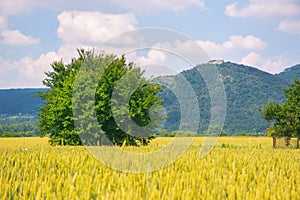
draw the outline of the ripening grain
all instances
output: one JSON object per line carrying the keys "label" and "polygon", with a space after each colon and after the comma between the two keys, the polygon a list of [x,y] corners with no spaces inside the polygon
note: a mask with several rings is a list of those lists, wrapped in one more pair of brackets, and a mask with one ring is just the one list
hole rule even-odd
{"label": "ripening grain", "polygon": [[[214,150],[204,159],[199,159],[199,151],[204,138],[196,138],[193,144],[187,152],[170,166],[148,174],[133,174],[120,172],[105,166],[90,155],[84,147],[49,147],[46,139],[36,138],[12,139],[0,139],[0,160],[1,164],[0,173],[0,199],[136,199],[269,199],[300,199],[300,150],[290,149],[272,149],[272,142],[270,138],[225,137],[220,139]],[[157,149],[170,140],[169,138],[158,138],[148,147],[126,147],[131,151],[149,151]]]}

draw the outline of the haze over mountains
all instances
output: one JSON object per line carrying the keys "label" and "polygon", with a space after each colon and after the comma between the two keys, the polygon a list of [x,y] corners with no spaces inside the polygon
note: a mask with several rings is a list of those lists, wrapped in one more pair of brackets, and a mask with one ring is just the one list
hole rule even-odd
{"label": "haze over mountains", "polygon": [[[263,116],[260,110],[266,102],[273,101],[282,102],[285,100],[282,89],[288,87],[295,77],[300,77],[300,64],[287,69],[281,73],[273,75],[255,68],[228,62],[220,62],[216,65],[222,77],[227,99],[227,109],[224,129],[227,134],[257,133],[265,130],[270,124],[263,120]],[[37,92],[44,92],[46,89],[8,89],[4,90],[0,90],[0,116],[11,115],[26,115],[37,116],[39,106],[43,105],[43,101],[37,97]],[[201,88],[196,93],[198,100],[201,113],[201,121],[200,132],[207,128],[210,118],[210,99],[208,91],[204,81],[196,72],[199,65],[194,68],[180,73],[190,82],[192,88]],[[165,100],[164,105],[168,113],[168,117],[165,128],[169,131],[176,130],[180,121],[180,107],[174,95],[171,91],[164,90],[160,96]],[[171,78],[176,79],[178,75],[176,75]]]}

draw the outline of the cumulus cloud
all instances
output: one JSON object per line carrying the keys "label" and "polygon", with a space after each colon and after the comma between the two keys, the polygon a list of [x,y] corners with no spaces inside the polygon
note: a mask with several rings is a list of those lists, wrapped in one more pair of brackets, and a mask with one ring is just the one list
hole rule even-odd
{"label": "cumulus cloud", "polygon": [[265,18],[278,17],[295,16],[299,16],[300,14],[300,4],[299,0],[249,0],[249,4],[248,5],[244,7],[238,8],[238,3],[234,3],[226,6],[225,13],[227,15],[231,17],[256,17]]}
{"label": "cumulus cloud", "polygon": [[255,50],[262,49],[266,47],[266,43],[261,40],[261,39],[256,37],[252,35],[245,36],[245,37],[238,35],[233,35],[229,37],[229,41],[227,41],[224,43],[223,44],[224,47],[230,49],[238,49]]}
{"label": "cumulus cloud", "polygon": [[137,62],[141,65],[148,65],[156,63],[163,64],[166,62],[167,57],[165,53],[164,52],[153,49],[152,49],[148,52],[147,56],[143,56],[137,57],[137,61],[135,62]]}
{"label": "cumulus cloud", "polygon": [[24,87],[42,87],[42,81],[45,77],[44,72],[51,70],[50,64],[56,60],[60,60],[60,56],[55,52],[50,52],[41,55],[38,59],[33,59],[30,57],[23,57],[22,59],[10,62],[5,60],[0,57],[0,82],[1,88],[8,88],[15,87],[13,88]]}
{"label": "cumulus cloud", "polygon": [[290,66],[291,63],[289,63],[288,59],[285,58],[281,56],[281,57],[266,59],[262,57],[259,53],[255,52],[250,52],[248,55],[241,59],[240,63],[246,65],[255,67],[259,69],[273,74],[278,73],[282,71],[287,67]]}
{"label": "cumulus cloud", "polygon": [[3,38],[4,39],[0,42],[5,45],[18,46],[25,46],[34,44],[38,44],[39,43],[39,39],[32,38],[31,36],[27,36],[22,34],[20,31],[16,30],[6,30],[2,32],[1,35]]}
{"label": "cumulus cloud", "polygon": [[221,44],[218,44],[214,42],[210,41],[197,41],[198,45],[204,49],[210,57],[215,58],[225,58],[236,52],[243,50],[247,51],[260,50],[261,50],[267,47],[267,44],[261,39],[252,35],[245,36],[235,35],[231,35],[228,40]]}
{"label": "cumulus cloud", "polygon": [[39,1],[40,3],[43,1],[37,0],[13,0],[15,1],[9,0],[1,0],[0,3],[0,13],[3,15],[12,15],[17,14],[28,13],[32,11],[38,5]]}
{"label": "cumulus cloud", "polygon": [[68,43],[78,44],[83,43],[93,43],[102,42],[117,34],[121,33],[125,31],[129,31],[134,29],[137,22],[136,17],[132,14],[121,14],[117,15],[107,14],[99,12],[84,12],[78,11],[70,12],[66,11],[58,15],[59,27],[57,31],[58,36],[65,42]]}
{"label": "cumulus cloud", "polygon": [[267,44],[259,38],[252,36],[244,36],[246,37],[238,36],[230,36],[228,41],[226,41],[222,44],[218,44],[210,41],[196,41],[208,54],[211,58],[216,59],[223,59],[228,60],[239,63],[249,66],[255,67],[261,70],[271,73],[277,73],[283,71],[283,69],[287,67],[291,64],[288,59],[281,56],[273,58],[265,58],[258,52],[267,47]]}
{"label": "cumulus cloud", "polygon": [[289,33],[293,34],[297,34],[300,35],[300,20],[296,21],[285,20],[281,22],[276,29],[277,30],[278,30]]}
{"label": "cumulus cloud", "polygon": [[260,54],[259,54],[255,52],[250,52],[248,55],[243,58],[242,57],[241,63],[245,65],[252,66],[257,66],[261,64],[263,60]]}
{"label": "cumulus cloud", "polygon": [[262,56],[259,52],[268,46],[267,44],[259,38],[250,35],[245,37],[239,36],[234,35],[229,37],[229,40],[224,42],[225,43],[218,44],[214,42],[210,41],[196,41],[208,54],[211,58],[216,59],[223,59],[228,60],[239,63],[249,66],[255,67],[261,70],[271,73],[277,73],[283,71],[283,69],[292,65],[289,60],[282,56],[271,58],[266,58]]}
{"label": "cumulus cloud", "polygon": [[2,16],[0,16],[0,32],[8,29],[7,22],[7,21],[6,17]]}
{"label": "cumulus cloud", "polygon": [[16,30],[10,30],[8,26],[8,22],[6,17],[4,16],[0,16],[0,44],[4,45],[17,46],[26,46],[34,44],[37,44],[41,41],[38,39],[30,37],[32,36],[27,36],[21,33],[20,31]]}
{"label": "cumulus cloud", "polygon": [[[50,65],[53,61],[63,59],[66,63],[70,62],[71,58],[77,57],[77,53],[76,49],[81,48],[90,49],[98,43],[96,42],[102,42],[114,35],[122,32],[132,30],[137,22],[133,14],[129,14],[117,15],[105,14],[98,12],[63,12],[58,17],[60,24],[57,32],[59,36],[64,42],[60,48],[56,51],[52,51],[41,55],[37,59],[27,56],[15,61],[9,61],[2,58],[0,60],[1,67],[0,79],[1,87],[42,87],[42,81],[45,77],[44,72],[51,70]],[[5,29],[0,34],[3,38],[0,42],[1,44],[10,45],[26,45],[37,44],[40,40],[31,37],[23,35],[20,31],[8,29],[4,20],[2,24],[0,19],[0,25],[3,24]],[[135,38],[127,38],[125,43],[130,43]]]}

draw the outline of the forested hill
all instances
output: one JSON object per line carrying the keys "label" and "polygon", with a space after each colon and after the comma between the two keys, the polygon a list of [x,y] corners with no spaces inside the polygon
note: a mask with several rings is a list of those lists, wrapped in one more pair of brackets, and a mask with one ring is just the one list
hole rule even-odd
{"label": "forested hill", "polygon": [[32,115],[36,116],[38,113],[38,106],[43,105],[43,101],[37,96],[39,91],[43,92],[47,89],[3,89],[5,90],[0,90],[0,115]]}
{"label": "forested hill", "polygon": [[[271,101],[283,102],[285,100],[283,94],[282,89],[288,87],[290,83],[296,76],[300,77],[300,64],[292,67],[279,74],[273,75],[254,68],[229,62],[225,62],[217,65],[217,67],[222,76],[226,92],[227,100],[227,110],[224,129],[227,134],[257,133],[265,130],[270,125],[263,120],[263,116],[259,109],[263,108],[265,103]],[[36,96],[39,91],[43,92],[47,89],[9,89],[7,90],[0,90],[0,115],[28,115],[36,116],[38,112],[38,106],[42,105],[43,101]],[[201,88],[201,94],[196,92],[200,106],[201,116],[201,121],[200,130],[203,131],[207,128],[210,117],[210,98],[204,81],[196,72],[199,65],[194,68],[183,72],[182,73],[194,88]],[[165,101],[165,106],[168,112],[169,117],[166,124],[166,129],[169,131],[177,129],[180,121],[180,109],[175,97],[170,91],[165,90],[160,94]],[[176,75],[171,78],[176,80]]]}
{"label": "forested hill", "polygon": [[282,79],[286,81],[290,84],[295,78],[296,76],[299,80],[300,76],[300,64],[296,65],[292,67],[286,69],[282,72],[278,74],[274,75],[277,77]]}
{"label": "forested hill", "polygon": [[[257,133],[265,130],[269,125],[263,118],[262,112],[260,110],[266,102],[272,101],[283,102],[284,100],[282,89],[290,86],[287,82],[273,75],[251,67],[236,64],[228,62],[216,65],[223,79],[227,98],[227,110],[224,128],[227,134]],[[202,64],[192,69],[182,72],[182,73],[191,84],[193,88],[199,88],[196,91],[198,98],[201,115],[200,129],[203,131],[207,129],[210,118],[210,97],[205,82],[197,73],[197,68],[202,67]],[[165,90],[162,95],[164,97],[167,110],[170,115],[167,123],[169,130],[176,129],[180,121],[180,110],[176,104],[171,97],[173,94],[169,91]],[[173,76],[174,81],[176,81],[177,76]],[[197,92],[201,90],[201,94]]]}

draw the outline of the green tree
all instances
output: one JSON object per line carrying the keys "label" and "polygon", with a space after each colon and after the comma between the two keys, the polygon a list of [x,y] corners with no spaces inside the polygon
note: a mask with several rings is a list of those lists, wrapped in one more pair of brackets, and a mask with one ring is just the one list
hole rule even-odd
{"label": "green tree", "polygon": [[269,136],[280,136],[293,137],[300,136],[300,82],[296,77],[294,81],[290,87],[283,90],[287,100],[281,105],[275,102],[271,102],[267,103],[264,107],[263,113],[264,115],[264,119],[269,121],[273,121],[274,123],[268,130]]}
{"label": "green tree", "polygon": [[[108,144],[107,140],[116,145],[122,145],[126,139],[126,145],[146,144],[152,139],[151,135],[133,135],[130,126],[125,132],[114,118],[119,117],[122,123],[122,117],[129,113],[131,120],[140,127],[147,127],[152,121],[151,111],[154,105],[162,104],[162,101],[155,95],[161,91],[161,87],[145,79],[141,70],[132,63],[127,64],[124,56],[119,58],[114,55],[96,54],[92,51],[79,50],[79,58],[75,59],[69,64],[65,64],[61,61],[52,63],[53,72],[46,72],[47,77],[42,84],[50,88],[47,92],[39,94],[45,101],[45,105],[40,107],[39,120],[38,125],[42,136],[50,133],[50,144],[78,145],[97,145]],[[127,106],[121,104],[120,106],[113,97],[116,87],[123,78],[131,80],[124,83],[129,83],[133,85],[138,83],[139,87],[135,88],[135,92],[129,91],[133,87],[124,88],[122,84],[123,90],[115,95],[125,96],[132,92]],[[155,126],[150,126],[153,132],[160,125],[156,122]],[[117,107],[114,113],[113,106]],[[163,117],[158,115],[157,120]],[[80,69],[80,77],[77,76]],[[73,116],[75,110],[77,116]],[[79,68],[83,66],[83,70]],[[74,121],[77,123],[75,127]],[[152,131],[146,129],[142,130]]]}

